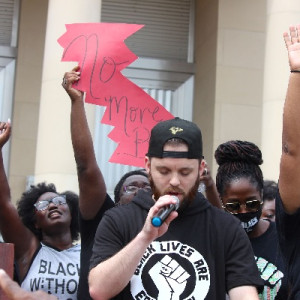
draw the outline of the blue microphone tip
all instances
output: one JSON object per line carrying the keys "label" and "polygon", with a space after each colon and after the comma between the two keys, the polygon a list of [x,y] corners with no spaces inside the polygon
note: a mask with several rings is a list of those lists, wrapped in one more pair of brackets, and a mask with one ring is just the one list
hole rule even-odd
{"label": "blue microphone tip", "polygon": [[160,227],[162,223],[162,221],[159,217],[155,217],[151,219],[153,220],[151,221],[153,226],[156,227]]}

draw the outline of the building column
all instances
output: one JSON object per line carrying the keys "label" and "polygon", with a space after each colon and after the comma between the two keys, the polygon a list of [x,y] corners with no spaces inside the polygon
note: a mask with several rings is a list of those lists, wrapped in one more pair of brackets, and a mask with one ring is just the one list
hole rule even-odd
{"label": "building column", "polygon": [[[59,191],[68,189],[77,192],[78,188],[76,170],[70,134],[70,99],[61,85],[63,74],[76,66],[77,62],[61,62],[61,57],[64,49],[58,44],[57,39],[66,32],[65,24],[80,23],[100,22],[101,10],[101,0],[89,0],[79,1],[67,0],[63,1],[59,0],[49,0],[48,14],[46,30],[44,59],[41,92],[36,158],[34,183],[45,181],[55,183]],[[88,119],[91,126],[94,124],[94,107],[90,106],[88,109]]]}
{"label": "building column", "polygon": [[279,176],[279,168],[281,153],[282,121],[283,107],[288,83],[289,75],[288,57],[283,38],[283,32],[287,31],[290,24],[299,24],[300,16],[300,8],[299,1],[295,0],[286,1],[278,0],[268,0],[267,11],[267,26],[266,31],[265,54],[264,80],[263,101],[262,128],[262,144],[261,148],[264,162],[262,168],[265,179],[269,179],[277,181]]}
{"label": "building column", "polygon": [[214,152],[219,145],[224,142],[237,139],[251,141],[260,146],[261,136],[261,114],[263,85],[262,78],[263,78],[266,1],[241,1],[237,0],[223,1],[213,1],[197,0],[196,10],[197,14],[195,58],[197,69],[195,79],[194,119],[203,131],[204,155],[210,167],[214,178],[218,167],[214,158]]}
{"label": "building column", "polygon": [[27,182],[29,177],[34,174],[36,152],[38,120],[41,86],[42,71],[45,37],[46,24],[48,5],[48,1],[32,0],[21,0],[20,4],[17,47],[18,51],[16,63],[16,71],[14,93],[12,120],[12,129],[10,153],[9,182],[11,191],[11,195],[13,202],[17,202],[26,187]]}

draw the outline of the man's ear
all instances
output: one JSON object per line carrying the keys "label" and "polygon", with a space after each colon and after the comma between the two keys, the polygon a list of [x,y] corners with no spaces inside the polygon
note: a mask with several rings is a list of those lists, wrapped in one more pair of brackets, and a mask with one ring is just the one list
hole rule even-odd
{"label": "man's ear", "polygon": [[199,165],[199,176],[203,176],[202,175],[206,167],[206,161],[203,159],[202,159]]}
{"label": "man's ear", "polygon": [[145,156],[145,169],[148,175],[150,172],[151,159],[147,156]]}

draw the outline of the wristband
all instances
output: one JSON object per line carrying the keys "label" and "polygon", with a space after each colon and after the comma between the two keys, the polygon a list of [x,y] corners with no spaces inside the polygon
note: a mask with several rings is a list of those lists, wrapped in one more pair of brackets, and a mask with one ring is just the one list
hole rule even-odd
{"label": "wristband", "polygon": [[294,73],[300,73],[300,70],[292,70],[289,72]]}

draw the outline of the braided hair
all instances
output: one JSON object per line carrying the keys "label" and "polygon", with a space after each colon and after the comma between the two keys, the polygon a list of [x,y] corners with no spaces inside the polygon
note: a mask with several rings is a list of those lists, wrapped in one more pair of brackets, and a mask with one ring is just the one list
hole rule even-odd
{"label": "braided hair", "polygon": [[262,154],[259,148],[254,144],[250,142],[237,140],[232,140],[219,145],[215,152],[215,158],[219,166],[216,177],[216,183],[217,189],[221,197],[224,195],[226,188],[233,180],[243,178],[249,179],[250,182],[258,188],[256,189],[262,193],[263,187],[263,176],[260,166],[263,162],[262,158]]}

